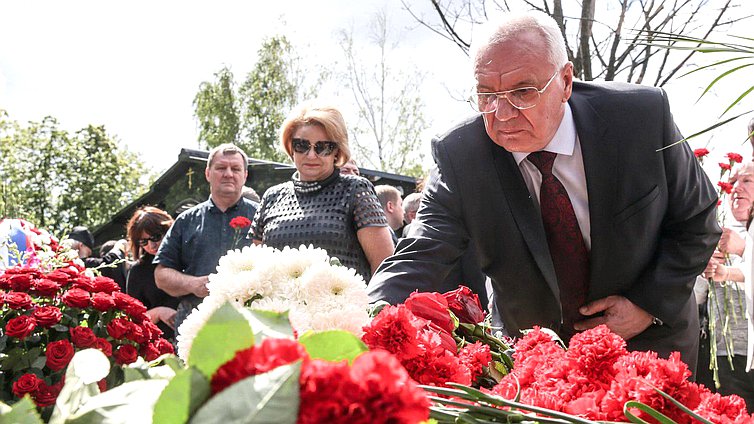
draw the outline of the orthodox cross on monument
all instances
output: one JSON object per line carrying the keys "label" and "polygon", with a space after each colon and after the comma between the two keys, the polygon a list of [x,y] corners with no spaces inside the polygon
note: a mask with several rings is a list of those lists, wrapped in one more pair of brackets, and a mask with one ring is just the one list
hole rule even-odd
{"label": "orthodox cross on monument", "polygon": [[191,168],[190,166],[187,172],[186,171],[186,175],[188,178],[188,186],[189,190],[192,189],[192,176],[194,173],[192,166]]}

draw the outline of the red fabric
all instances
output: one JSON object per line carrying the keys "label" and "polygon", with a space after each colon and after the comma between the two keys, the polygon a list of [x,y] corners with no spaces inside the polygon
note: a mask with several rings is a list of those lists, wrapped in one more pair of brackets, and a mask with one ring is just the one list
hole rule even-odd
{"label": "red fabric", "polygon": [[541,213],[551,256],[558,281],[563,317],[563,325],[562,332],[567,336],[574,334],[573,323],[584,318],[577,310],[586,303],[589,280],[589,256],[571,201],[565,188],[559,180],[552,173],[553,164],[557,154],[550,152],[541,151],[528,154],[528,160],[537,167],[542,175],[542,182],[540,192],[540,203]]}

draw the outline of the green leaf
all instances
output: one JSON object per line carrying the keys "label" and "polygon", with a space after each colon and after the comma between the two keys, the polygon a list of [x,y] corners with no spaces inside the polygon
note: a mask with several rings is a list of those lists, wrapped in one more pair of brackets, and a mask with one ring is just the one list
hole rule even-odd
{"label": "green leaf", "polygon": [[265,423],[294,424],[297,418],[299,406],[299,379],[301,363],[297,362],[293,364],[279,367],[269,372],[247,378],[227,388],[210,399],[196,414],[190,422],[196,424],[254,424]]}
{"label": "green leaf", "polygon": [[355,358],[362,353],[368,351],[367,346],[357,337],[353,334],[349,332],[341,330],[331,330],[322,332],[308,332],[299,338],[299,342],[304,346],[311,358],[323,359],[328,361],[337,362],[345,359],[352,363]]}
{"label": "green leaf", "polygon": [[210,396],[210,384],[206,377],[200,372],[194,368],[189,368],[178,372],[165,389],[160,396],[154,408],[153,422],[158,423],[186,423],[190,417]]}
{"label": "green leaf", "polygon": [[276,312],[250,309],[246,309],[252,314],[249,318],[249,322],[253,331],[256,343],[260,343],[263,338],[293,338],[293,331],[288,316],[288,312]]}
{"label": "green leaf", "polygon": [[197,367],[209,380],[220,366],[234,357],[236,351],[251,347],[254,343],[254,335],[247,319],[230,304],[226,303],[216,310],[205,324],[197,333],[192,343],[187,365]]}
{"label": "green leaf", "polygon": [[24,398],[17,402],[8,410],[3,409],[3,413],[0,416],[0,424],[42,424],[43,421],[37,411],[36,406],[29,396],[27,394]]}
{"label": "green leaf", "polygon": [[648,414],[658,421],[661,424],[676,424],[673,420],[651,407],[640,402],[634,401],[629,401],[625,403],[623,410],[626,417],[633,423],[646,424],[650,424],[650,423],[636,416],[630,412],[629,408],[636,408]]}
{"label": "green leaf", "polygon": [[87,424],[91,423],[106,424],[147,423],[151,422],[154,405],[160,394],[168,384],[167,380],[154,379],[156,380],[142,380],[125,383],[98,395],[90,398],[72,415],[66,418],[65,424]]}

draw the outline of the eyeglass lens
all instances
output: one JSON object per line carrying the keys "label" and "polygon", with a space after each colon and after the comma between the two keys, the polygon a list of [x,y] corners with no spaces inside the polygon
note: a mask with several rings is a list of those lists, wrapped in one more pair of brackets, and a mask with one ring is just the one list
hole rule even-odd
{"label": "eyeglass lens", "polygon": [[[332,154],[337,146],[335,142],[331,141],[319,141],[314,144],[314,149],[315,153],[319,156],[328,156]],[[312,146],[309,140],[297,138],[292,138],[292,146],[294,151],[301,154],[306,154],[312,147]]]}
{"label": "eyeglass lens", "polygon": [[139,240],[138,243],[140,246],[145,247],[149,242],[158,243],[162,240],[163,236],[163,235],[159,234],[161,235],[155,235],[151,237],[142,239]]}

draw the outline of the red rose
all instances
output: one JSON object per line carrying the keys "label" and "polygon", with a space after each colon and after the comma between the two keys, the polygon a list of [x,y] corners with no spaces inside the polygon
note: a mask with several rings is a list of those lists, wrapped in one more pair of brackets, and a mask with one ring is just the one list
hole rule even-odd
{"label": "red rose", "polygon": [[24,292],[29,291],[33,284],[34,274],[17,274],[11,276],[9,281],[11,289],[17,291]]}
{"label": "red rose", "polygon": [[115,356],[116,363],[120,365],[124,365],[132,363],[136,361],[138,357],[138,353],[136,349],[133,345],[125,344],[118,347]]}
{"label": "red rose", "polygon": [[59,323],[62,317],[62,313],[58,307],[52,306],[43,306],[35,309],[33,313],[34,318],[36,319],[39,326],[44,327],[51,327],[56,324]]}
{"label": "red rose", "polygon": [[97,338],[97,339],[94,346],[95,348],[101,351],[108,357],[112,356],[112,346],[109,341],[103,338]]}
{"label": "red rose", "polygon": [[172,344],[170,342],[163,338],[158,338],[154,343],[154,344],[157,348],[160,354],[161,355],[174,353],[174,348]]}
{"label": "red rose", "polygon": [[233,228],[237,230],[238,230],[249,227],[251,225],[251,221],[247,218],[243,216],[238,216],[231,219],[231,220],[229,225]]}
{"label": "red rose", "polygon": [[34,396],[35,403],[40,407],[50,406],[54,404],[63,386],[63,382],[61,381],[55,384],[48,386],[44,381],[40,381],[39,386]]}
{"label": "red rose", "polygon": [[18,380],[14,382],[12,386],[12,390],[15,396],[22,398],[26,393],[32,394],[37,391],[39,385],[44,382],[33,374],[28,373],[21,376]]}
{"label": "red rose", "polygon": [[81,308],[85,308],[89,307],[90,303],[90,294],[86,291],[79,288],[73,288],[66,291],[61,298],[63,303],[68,306],[72,307]]}
{"label": "red rose", "polygon": [[94,279],[84,274],[79,274],[73,281],[73,287],[83,290],[90,293],[94,291]]}
{"label": "red rose", "polygon": [[164,332],[155,324],[151,320],[147,319],[147,320],[142,321],[140,325],[141,325],[145,335],[149,340],[155,340],[159,338]]}
{"label": "red rose", "polygon": [[143,344],[149,339],[140,325],[132,322],[129,326],[129,329],[126,335],[125,334],[126,339],[134,341],[138,344]]}
{"label": "red rose", "polygon": [[295,340],[266,338],[258,345],[236,352],[234,358],[222,365],[211,378],[212,393],[218,393],[233,384],[245,378],[266,372],[283,365],[308,357],[305,348]]}
{"label": "red rose", "polygon": [[130,328],[131,322],[125,319],[121,318],[114,318],[111,322],[107,324],[106,328],[109,335],[115,339],[123,339],[128,332]]}
{"label": "red rose", "polygon": [[120,292],[113,292],[113,298],[117,307],[125,312],[129,315],[133,317],[137,317],[143,315],[146,311],[146,307],[138,300],[124,293]]}
{"label": "red rose", "polygon": [[36,327],[36,319],[28,315],[23,315],[9,320],[5,327],[5,333],[9,336],[18,338],[22,340],[24,339],[32,333]]}
{"label": "red rose", "polygon": [[71,278],[71,275],[63,269],[57,269],[45,275],[47,279],[57,282],[61,285],[64,285],[68,283]]}
{"label": "red rose", "polygon": [[70,331],[71,341],[76,347],[85,348],[91,347],[95,345],[97,338],[92,329],[87,327],[78,326],[76,327],[70,328],[69,333]]}
{"label": "red rose", "polygon": [[709,150],[705,148],[694,149],[694,154],[696,158],[702,158],[709,154]]}
{"label": "red rose", "polygon": [[93,290],[95,292],[102,292],[110,294],[117,291],[120,291],[120,287],[115,281],[110,278],[101,276],[94,279]]}
{"label": "red rose", "polygon": [[74,354],[74,349],[72,345],[69,341],[65,339],[48,343],[45,354],[47,359],[46,362],[46,366],[53,371],[58,371],[63,369],[68,365]]}
{"label": "red rose", "polygon": [[60,284],[53,280],[44,278],[36,280],[34,285],[33,292],[38,295],[41,296],[53,297],[57,294],[60,288]]}
{"label": "red rose", "polygon": [[32,298],[28,293],[12,291],[5,294],[5,303],[12,309],[18,310],[31,308],[32,304]]}
{"label": "red rose", "polygon": [[108,311],[115,307],[115,303],[111,295],[107,293],[103,292],[97,292],[92,295],[91,302],[92,305],[96,310],[104,312]]}
{"label": "red rose", "polygon": [[455,324],[449,312],[448,303],[444,297],[438,293],[428,292],[422,293],[414,292],[405,300],[404,304],[414,315],[430,321],[446,332],[451,333],[455,330]]}
{"label": "red rose", "polygon": [[150,343],[144,343],[141,348],[141,354],[147,361],[151,361],[159,357],[160,353],[158,349],[154,344]]}
{"label": "red rose", "polygon": [[478,296],[467,287],[460,285],[457,289],[443,294],[448,303],[449,308],[460,322],[472,324],[476,324],[484,320],[485,314],[480,303]]}

